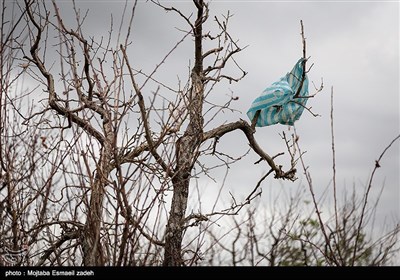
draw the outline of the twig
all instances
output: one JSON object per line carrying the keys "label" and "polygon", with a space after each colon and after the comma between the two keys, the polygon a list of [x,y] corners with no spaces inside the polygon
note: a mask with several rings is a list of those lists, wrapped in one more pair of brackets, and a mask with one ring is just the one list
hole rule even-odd
{"label": "twig", "polygon": [[257,110],[252,120],[251,127],[253,130],[254,130],[258,119],[261,112],[261,110]]}
{"label": "twig", "polygon": [[294,100],[290,100],[292,101],[289,101],[289,103],[291,102],[296,104],[302,107],[308,111],[312,116],[316,117],[320,117],[321,115],[314,113],[311,111],[312,107],[309,108],[298,102]]}
{"label": "twig", "polygon": [[157,146],[163,141],[159,139],[158,143],[155,144],[152,137],[147,114],[147,111],[144,104],[144,99],[140,89],[136,83],[132,69],[130,66],[126,51],[123,45],[121,43],[120,47],[127,65],[131,80],[133,86],[138,97],[138,103],[140,110],[143,123],[145,130],[145,137],[147,142],[149,146],[149,150],[156,160],[167,174],[172,177],[173,173],[171,170],[163,160],[156,150]]}
{"label": "twig", "polygon": [[[333,261],[336,265],[340,265],[336,259],[333,249],[331,245],[330,239],[326,231],[324,222],[323,221],[321,216],[321,212],[319,208],[318,204],[316,200],[315,195],[313,188],[312,179],[310,173],[306,170],[308,169],[306,166],[302,156],[300,156],[300,161],[302,165],[304,173],[305,174],[309,189],[317,216],[319,222],[320,228],[324,237],[326,245],[329,250],[329,254],[327,257],[328,260]],[[295,141],[296,145],[299,152],[301,155],[301,150],[299,145],[299,141]],[[295,134],[297,135],[296,128],[294,127]]]}
{"label": "twig", "polygon": [[335,150],[334,129],[334,110],[333,99],[334,101],[333,92],[333,85],[331,88],[331,112],[330,116],[331,120],[331,137],[332,157],[332,168],[333,172],[332,177],[333,185],[334,205],[335,216],[336,230],[340,229],[339,228],[338,215],[337,199],[336,176],[336,161]]}
{"label": "twig", "polygon": [[39,261],[34,265],[39,266],[40,266],[49,258],[51,254],[57,250],[62,244],[69,240],[76,239],[80,237],[80,231],[71,231],[73,232],[68,232],[62,235],[60,239],[54,244],[52,244],[52,246],[46,250],[45,250],[44,254],[40,257]]}
{"label": "twig", "polygon": [[[43,62],[39,57],[38,52],[39,44],[41,40],[42,33],[42,29],[37,22],[32,13],[29,2],[25,0],[26,10],[29,18],[32,23],[35,27],[37,31],[33,44],[30,49],[30,53],[32,58],[25,56],[26,59],[35,64],[41,73],[46,79],[46,83],[47,89],[49,96],[49,104],[51,108],[61,115],[68,118],[82,129],[94,137],[103,145],[105,142],[105,137],[97,130],[87,121],[70,112],[67,108],[60,106],[56,101],[57,99],[53,75],[47,70]],[[101,109],[99,106],[97,109]]]}
{"label": "twig", "polygon": [[190,20],[192,13],[190,16],[186,16],[179,10],[174,7],[167,7],[161,4],[159,1],[151,0],[151,2],[158,6],[162,8],[166,11],[168,12],[171,11],[175,12],[181,16],[187,23],[191,28],[193,31],[195,27],[194,26]]}
{"label": "twig", "polygon": [[270,169],[257,183],[254,189],[253,190],[248,196],[245,200],[246,201],[250,201],[251,198],[253,194],[254,194],[261,184],[266,178],[267,177],[273,172],[273,169]]}
{"label": "twig", "polygon": [[358,225],[356,238],[354,248],[352,260],[352,265],[354,265],[356,258],[357,248],[360,238],[361,230],[368,201],[370,191],[372,187],[372,181],[374,177],[376,170],[381,167],[380,162],[380,161],[383,157],[387,151],[393,144],[396,141],[400,139],[400,133],[399,135],[395,137],[383,151],[379,157],[378,160],[375,161],[375,165],[368,183],[368,186],[365,194],[364,197],[363,207],[362,207],[359,225]]}
{"label": "twig", "polygon": [[307,95],[308,96],[299,96],[296,98],[303,99],[301,98],[306,99],[307,99],[315,97],[318,93],[322,91],[324,87],[323,80],[323,78],[321,78],[321,83],[319,88],[316,87],[314,83],[315,82],[312,82],[314,87],[316,91],[315,93]]}
{"label": "twig", "polygon": [[302,66],[303,70],[302,72],[302,76],[300,80],[300,84],[298,89],[295,95],[294,94],[294,98],[298,98],[300,95],[301,89],[302,89],[305,78],[306,72],[306,68],[305,70],[307,58],[306,57],[306,41],[304,35],[304,31],[303,22],[304,21],[300,20],[301,28],[301,32],[303,48],[303,57]]}

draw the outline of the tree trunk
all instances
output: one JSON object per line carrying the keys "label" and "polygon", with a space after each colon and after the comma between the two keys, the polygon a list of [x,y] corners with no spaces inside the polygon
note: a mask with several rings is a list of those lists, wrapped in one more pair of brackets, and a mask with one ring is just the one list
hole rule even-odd
{"label": "tree trunk", "polygon": [[167,225],[165,241],[165,251],[164,266],[178,266],[183,264],[181,248],[184,228],[185,213],[187,205],[191,172],[198,157],[198,151],[202,140],[203,130],[202,104],[203,100],[203,85],[200,78],[193,72],[193,86],[191,92],[195,97],[192,101],[189,108],[191,119],[187,129],[182,137],[176,142],[176,166],[175,175],[173,179],[173,197]]}
{"label": "tree trunk", "polygon": [[101,227],[102,217],[103,203],[104,193],[104,187],[100,182],[96,182],[92,188],[89,207],[86,222],[82,236],[83,262],[85,266],[104,266],[104,257],[102,247],[100,240]]}
{"label": "tree trunk", "polygon": [[194,1],[197,8],[197,17],[193,31],[195,39],[195,64],[192,70],[192,85],[186,97],[188,100],[188,108],[190,121],[184,135],[176,142],[176,164],[174,176],[172,181],[173,185],[173,195],[172,202],[166,229],[165,240],[164,266],[178,266],[183,265],[182,252],[182,243],[185,227],[185,215],[188,200],[191,172],[198,157],[198,151],[203,138],[203,119],[202,112],[204,96],[203,59],[202,54],[202,25],[204,21],[203,15],[204,1]]}
{"label": "tree trunk", "polygon": [[85,266],[104,266],[106,262],[106,257],[104,254],[101,242],[101,230],[103,218],[103,202],[105,193],[105,189],[108,183],[107,179],[111,169],[110,164],[113,153],[112,151],[114,138],[109,114],[103,123],[103,129],[105,136],[105,142],[100,152],[100,158],[97,164],[96,173],[94,183],[91,187],[91,194],[87,218],[83,233],[81,238],[83,253],[83,262]]}

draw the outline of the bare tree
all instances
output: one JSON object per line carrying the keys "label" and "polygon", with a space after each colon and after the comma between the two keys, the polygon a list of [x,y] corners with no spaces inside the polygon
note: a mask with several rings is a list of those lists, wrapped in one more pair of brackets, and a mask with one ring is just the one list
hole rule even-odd
{"label": "bare tree", "polygon": [[[55,2],[26,0],[22,2],[2,2],[0,129],[1,188],[0,192],[2,263],[10,265],[55,265],[116,266],[155,265],[176,266],[201,264],[210,252],[217,257],[216,248],[206,246],[204,241],[207,237],[232,255],[232,265],[239,265],[246,261],[257,266],[257,256],[267,257],[272,265],[283,263],[289,252],[294,252],[294,247],[282,251],[280,246],[290,233],[274,232],[275,218],[267,222],[274,240],[271,252],[267,255],[258,245],[259,239],[255,225],[255,210],[248,210],[248,219],[241,223],[238,215],[260,195],[259,188],[266,178],[273,175],[278,180],[296,180],[296,163],[301,157],[296,146],[296,136],[288,140],[282,137],[287,146],[290,165],[286,168],[276,163],[276,157],[284,154],[271,156],[256,142],[255,133],[256,116],[251,123],[241,119],[230,123],[225,121],[210,128],[206,126],[225,110],[231,110],[231,103],[237,99],[232,96],[224,104],[213,104],[209,99],[217,84],[239,82],[246,74],[236,60],[236,55],[244,50],[228,31],[231,14],[210,19],[209,5],[201,0],[192,0],[193,14],[186,14],[175,6],[167,6],[157,0],[146,3],[182,19],[181,37],[150,72],[140,71],[132,58],[132,31],[137,2],[126,2],[117,23],[111,15],[108,35],[98,38],[88,33],[85,26],[90,17],[90,11],[82,11],[74,1],[68,4]],[[259,156],[258,164],[265,163],[268,171],[243,201],[230,197],[232,204],[225,209],[217,197],[211,212],[193,211],[190,203],[194,198],[199,176],[210,176],[212,168],[225,167],[227,177],[229,166],[240,159],[225,154],[219,142],[223,136],[235,131],[241,132],[250,149],[243,154],[251,152]],[[181,77],[175,87],[157,79],[156,74],[183,42],[193,42],[193,64],[186,79]],[[234,217],[233,231],[238,231],[231,248],[226,247],[210,228],[226,216]],[[293,205],[285,218],[285,229],[299,220]],[[355,248],[365,245],[362,228],[356,234]],[[214,165],[202,160],[209,157],[215,158],[221,163]],[[304,31],[301,23],[303,55],[306,60]],[[238,76],[227,73],[227,66],[235,66]],[[333,251],[338,245],[325,239]],[[296,240],[308,238],[302,231]],[[66,18],[65,8],[75,17]],[[246,249],[241,252],[237,251],[243,243]],[[214,25],[206,31],[206,23]],[[212,263],[213,257],[205,261]]]}
{"label": "bare tree", "polygon": [[[66,27],[56,2],[49,8],[46,3],[36,3],[25,1],[26,20],[31,47],[24,57],[27,63],[39,71],[32,71],[32,77],[40,81],[48,95],[45,99],[48,105],[40,112],[35,112],[33,118],[50,112],[56,116],[49,126],[50,129],[66,132],[71,129],[80,135],[90,139],[88,143],[92,151],[75,151],[81,154],[84,162],[77,169],[77,174],[85,175],[85,179],[80,179],[81,187],[87,189],[82,198],[86,207],[83,213],[86,217],[79,230],[79,238],[82,248],[84,265],[104,265],[108,258],[103,243],[105,222],[103,218],[106,189],[110,187],[114,189],[118,204],[116,209],[129,222],[125,226],[132,225],[141,228],[140,222],[134,219],[129,200],[123,192],[122,165],[135,165],[140,157],[148,162],[151,173],[158,177],[164,189],[159,194],[172,187],[173,195],[166,225],[165,242],[156,241],[148,236],[149,241],[164,247],[164,265],[182,265],[182,240],[186,226],[193,219],[205,219],[203,215],[185,216],[188,201],[190,181],[202,144],[212,139],[218,139],[227,133],[238,129],[243,131],[253,149],[271,168],[276,178],[293,179],[295,171],[293,165],[287,173],[274,163],[273,158],[263,151],[254,138],[254,126],[242,120],[232,123],[225,124],[208,131],[204,131],[203,109],[206,93],[206,87],[222,80],[238,81],[247,73],[242,70],[242,75],[236,78],[223,74],[222,71],[228,62],[236,63],[233,58],[235,54],[242,50],[229,34],[226,28],[230,15],[222,22],[216,19],[220,32],[213,36],[203,30],[203,25],[209,17],[208,5],[202,1],[193,1],[197,17],[193,20],[174,7],[167,7],[157,2],[152,2],[165,10],[176,12],[190,26],[184,38],[192,36],[194,40],[194,63],[187,86],[183,89],[177,90],[179,97],[171,107],[170,114],[160,118],[161,125],[159,131],[152,129],[150,112],[156,112],[167,108],[156,109],[156,104],[159,94],[155,93],[150,105],[146,104],[143,89],[157,69],[150,74],[142,85],[137,84],[135,75],[139,74],[130,65],[127,50],[129,43],[129,27],[124,42],[120,42],[114,50],[111,46],[111,35],[105,45],[86,38],[82,28],[84,19],[73,3],[73,8],[76,14],[76,27]],[[60,66],[58,75],[63,89],[56,82],[55,71],[47,66],[46,60],[49,50],[50,39],[47,35],[50,29],[58,33]],[[125,118],[131,118],[129,111],[136,106],[139,117],[137,135],[125,135],[131,148],[118,146],[118,140],[124,133],[119,129]],[[112,79],[107,79],[104,70],[106,57],[112,57],[114,74]],[[124,78],[127,69],[135,95],[128,93]],[[203,40],[215,41],[217,47],[203,51]],[[146,168],[139,164],[135,171],[143,176]],[[216,57],[210,65],[204,66],[204,61],[212,55]],[[130,23],[132,21],[136,4],[131,9]],[[51,9],[53,10],[55,21],[50,20]],[[117,176],[113,179],[112,170],[117,170]],[[181,123],[187,120],[188,124],[183,127]],[[70,143],[71,151],[77,149]],[[153,183],[148,179],[147,184]]]}
{"label": "bare tree", "polygon": [[285,199],[280,195],[266,212],[260,212],[256,205],[252,205],[245,215],[229,217],[235,226],[227,226],[218,230],[210,229],[207,234],[209,242],[203,249],[203,258],[208,261],[208,265],[219,266],[227,265],[236,266],[375,266],[396,265],[396,256],[399,252],[398,241],[400,229],[398,225],[391,226],[386,230],[379,230],[375,227],[374,234],[370,233],[374,214],[377,209],[375,202],[371,201],[373,209],[367,215],[370,222],[359,228],[361,199],[357,198],[356,192],[344,197],[343,202],[339,202],[337,226],[334,213],[329,219],[324,219],[324,226],[329,236],[331,247],[327,244],[317,216],[312,205],[307,202],[308,196],[300,191]]}
{"label": "bare tree", "polygon": [[[400,139],[400,135],[396,136],[384,149],[376,161],[364,193],[361,198],[354,188],[352,193],[344,193],[342,201],[337,195],[335,148],[333,121],[333,87],[331,97],[332,166],[333,172],[331,188],[332,192],[326,191],[324,197],[317,198],[313,187],[312,174],[305,162],[296,131],[292,136],[293,141],[287,138],[284,132],[282,137],[288,145],[288,152],[292,154],[296,150],[300,155],[300,159],[307,181],[309,193],[305,193],[301,186],[296,193],[285,200],[279,194],[267,213],[258,213],[256,205],[247,210],[247,216],[239,218],[231,216],[235,226],[226,228],[223,232],[217,233],[210,229],[208,233],[212,239],[205,251],[205,258],[213,265],[241,265],[300,266],[372,266],[393,265],[399,251],[398,242],[400,228],[398,223],[383,226],[384,230],[380,231],[374,228],[377,208],[380,196],[374,198],[369,195],[373,186],[374,177],[382,159],[394,143]],[[333,205],[330,216],[324,218],[321,213],[322,205],[326,206],[325,197],[331,193],[333,197]]]}

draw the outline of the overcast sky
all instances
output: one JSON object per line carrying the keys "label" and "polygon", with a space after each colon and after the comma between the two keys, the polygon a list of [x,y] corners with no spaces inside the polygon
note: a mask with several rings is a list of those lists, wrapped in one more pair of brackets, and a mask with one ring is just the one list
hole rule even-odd
{"label": "overcast sky", "polygon": [[[241,118],[247,119],[245,113],[253,100],[269,85],[287,73],[301,56],[300,20],[303,20],[307,42],[307,52],[314,65],[309,74],[310,81],[318,85],[323,77],[325,89],[307,104],[322,117],[316,118],[305,112],[296,125],[302,149],[307,151],[305,160],[313,177],[314,187],[319,194],[328,186],[332,172],[330,124],[330,90],[334,86],[334,100],[337,182],[340,187],[352,191],[353,185],[361,196],[374,166],[374,161],[393,138],[399,134],[399,4],[394,2],[348,2],[344,1],[318,2],[312,1],[294,2],[245,1],[210,1],[211,16],[226,14],[228,10],[235,16],[230,19],[230,32],[233,37],[239,39],[239,45],[248,47],[237,56],[237,60],[248,75],[238,84],[227,85],[212,97],[217,99],[232,93],[240,98],[233,106],[243,113],[223,115],[229,122]],[[149,3],[141,3],[136,11],[135,34],[137,65],[144,69],[151,69],[167,52],[182,34],[174,28],[185,28],[185,22],[174,14],[161,11]],[[399,164],[399,143],[397,142],[385,156],[374,182],[376,191],[385,183],[380,209],[386,215],[400,217]],[[264,166],[253,166],[256,156],[252,155],[235,165],[226,185],[228,189],[239,195],[246,196],[260,178],[268,169]],[[191,40],[176,53],[160,74],[160,78],[165,75],[165,82],[173,84],[177,74],[187,72],[188,60],[193,61]],[[276,125],[257,129],[256,138],[271,156],[285,149],[278,133],[289,130],[286,126]],[[240,155],[235,151],[247,149],[245,139],[236,134],[221,141],[221,145],[230,146],[233,154]],[[189,11],[193,8],[190,1],[178,1],[173,4],[184,11]],[[273,178],[262,185],[266,190],[262,197],[268,196],[268,188],[281,187]],[[290,191],[305,183],[301,178],[293,183],[285,183],[283,187]],[[215,32],[215,23],[211,20],[207,26]],[[310,93],[314,89],[310,82]]]}
{"label": "overcast sky", "polygon": [[[210,1],[211,16],[206,28],[216,32],[216,26],[212,18],[229,12],[234,15],[230,20],[229,29],[232,36],[239,40],[239,45],[248,47],[236,56],[236,60],[248,74],[239,84],[225,84],[210,96],[214,101],[222,103],[230,94],[240,97],[232,106],[240,112],[223,114],[217,121],[235,121],[242,118],[247,120],[246,113],[251,103],[265,88],[288,72],[302,55],[300,31],[300,20],[303,20],[307,42],[307,54],[311,56],[309,63],[315,63],[309,74],[310,84],[310,94],[314,92],[311,81],[318,85],[323,77],[325,89],[306,104],[322,117],[316,118],[305,111],[296,125],[302,150],[307,152],[304,157],[312,175],[315,191],[320,195],[329,184],[332,174],[332,165],[330,123],[330,91],[334,87],[334,102],[337,180],[338,186],[351,192],[354,186],[361,198],[377,157],[399,132],[399,3],[380,1],[331,1],[327,2],[315,1],[276,2],[272,1]],[[132,64],[137,68],[149,72],[154,68],[184,34],[176,28],[187,29],[185,21],[174,13],[167,13],[149,2],[141,1],[137,7],[134,22],[132,45],[129,50]],[[400,218],[399,145],[398,140],[383,159],[374,182],[375,191],[384,184],[379,215]],[[248,157],[233,166],[225,187],[226,192],[230,191],[243,198],[249,194],[259,179],[269,169],[264,165],[252,165],[258,158],[252,152]],[[79,7],[90,9],[86,28],[91,35],[99,37],[107,32],[111,12],[117,20],[124,5],[124,1],[78,1]],[[177,86],[177,76],[187,77],[189,63],[193,61],[193,45],[190,38],[176,50],[156,74],[156,78],[170,86]],[[286,150],[278,132],[294,132],[283,125],[257,128],[256,137],[261,145],[271,156]],[[267,201],[270,189],[283,188],[290,193],[305,184],[300,167],[299,178],[296,182],[277,183],[272,177],[264,182],[262,201]],[[237,156],[246,151],[247,143],[239,132],[220,140],[225,150]],[[188,14],[195,9],[191,1],[161,1],[167,5],[173,5]],[[214,196],[217,190],[216,185],[204,179],[202,183],[207,185],[205,196]],[[222,180],[224,174],[216,174],[217,180]],[[228,66],[227,71],[236,72]],[[282,163],[287,163],[283,155]]]}

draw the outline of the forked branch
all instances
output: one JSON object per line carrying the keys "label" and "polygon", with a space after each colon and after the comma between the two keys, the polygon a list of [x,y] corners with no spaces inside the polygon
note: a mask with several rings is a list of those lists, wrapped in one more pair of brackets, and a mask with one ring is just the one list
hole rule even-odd
{"label": "forked branch", "polygon": [[216,128],[211,130],[204,133],[203,138],[203,142],[209,139],[214,138],[218,138],[218,139],[227,133],[240,129],[245,135],[248,140],[250,147],[264,160],[265,160],[275,173],[275,178],[288,179],[292,181],[296,180],[295,174],[297,169],[292,168],[288,171],[283,171],[281,165],[277,166],[274,161],[272,157],[267,154],[259,145],[256,140],[254,136],[255,131],[253,127],[243,120],[239,120],[239,121],[222,125]]}

